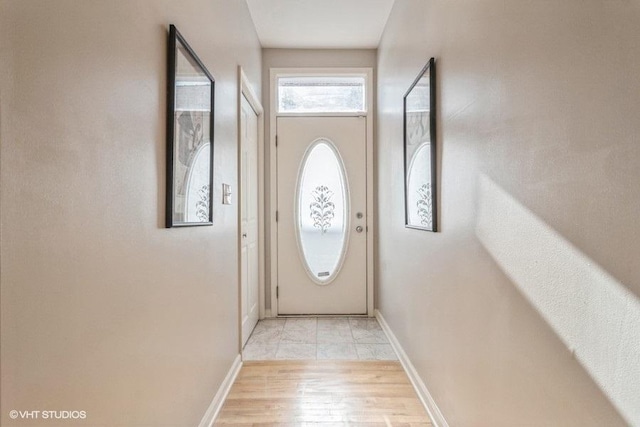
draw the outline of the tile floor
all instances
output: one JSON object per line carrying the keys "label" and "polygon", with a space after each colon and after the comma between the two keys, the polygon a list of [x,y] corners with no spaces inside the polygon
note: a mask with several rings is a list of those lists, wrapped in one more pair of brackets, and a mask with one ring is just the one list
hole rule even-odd
{"label": "tile floor", "polygon": [[337,317],[333,318],[287,318],[267,319],[259,321],[248,341],[243,351],[243,360],[397,360],[396,354],[389,343],[385,334],[375,318]]}

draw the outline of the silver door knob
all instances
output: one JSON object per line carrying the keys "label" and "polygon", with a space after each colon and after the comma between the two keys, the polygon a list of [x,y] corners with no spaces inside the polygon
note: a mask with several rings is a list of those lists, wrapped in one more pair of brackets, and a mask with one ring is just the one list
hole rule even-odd
{"label": "silver door knob", "polygon": [[363,231],[363,227],[361,226],[357,226],[356,228],[356,232],[361,233]]}

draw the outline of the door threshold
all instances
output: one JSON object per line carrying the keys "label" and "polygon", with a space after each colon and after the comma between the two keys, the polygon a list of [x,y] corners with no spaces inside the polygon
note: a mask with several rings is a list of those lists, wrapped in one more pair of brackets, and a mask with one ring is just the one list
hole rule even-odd
{"label": "door threshold", "polygon": [[333,318],[340,317],[338,318],[359,317],[363,317],[361,318],[370,317],[374,317],[367,314],[279,314],[274,318]]}

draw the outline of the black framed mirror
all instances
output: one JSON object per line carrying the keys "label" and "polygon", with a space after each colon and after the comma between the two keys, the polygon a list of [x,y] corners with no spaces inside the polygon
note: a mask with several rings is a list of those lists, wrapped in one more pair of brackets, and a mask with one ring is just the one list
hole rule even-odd
{"label": "black framed mirror", "polygon": [[435,73],[435,59],[431,58],[420,72],[404,96],[404,171],[405,199],[405,227],[437,232],[436,164]]}
{"label": "black framed mirror", "polygon": [[212,225],[213,155],[214,103],[215,80],[173,24],[169,31],[168,56],[167,151],[166,227]]}

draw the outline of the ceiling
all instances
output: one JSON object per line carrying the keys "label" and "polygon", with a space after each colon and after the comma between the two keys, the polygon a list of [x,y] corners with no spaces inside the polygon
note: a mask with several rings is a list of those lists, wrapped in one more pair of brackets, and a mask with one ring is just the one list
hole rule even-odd
{"label": "ceiling", "polygon": [[246,0],[262,46],[266,48],[377,48],[383,31],[395,0]]}

